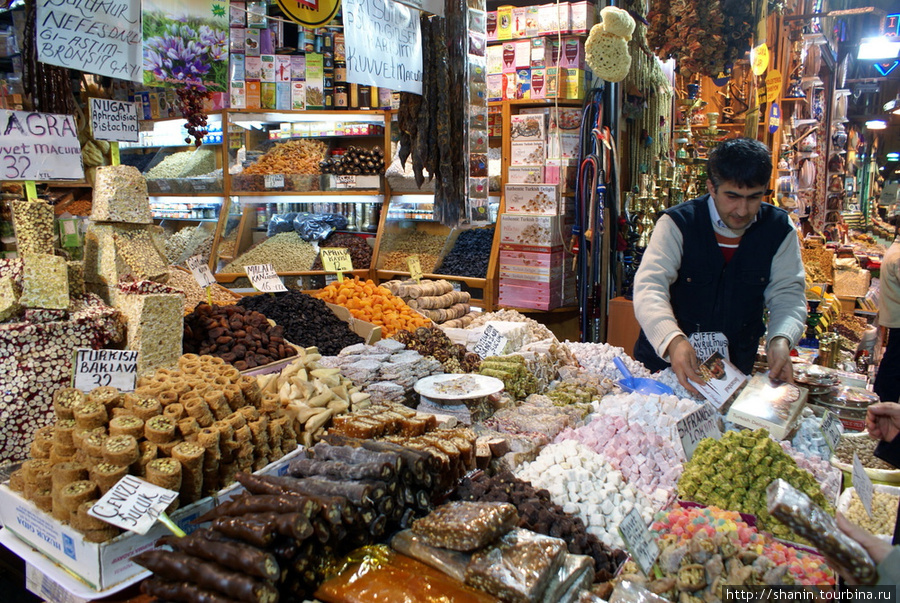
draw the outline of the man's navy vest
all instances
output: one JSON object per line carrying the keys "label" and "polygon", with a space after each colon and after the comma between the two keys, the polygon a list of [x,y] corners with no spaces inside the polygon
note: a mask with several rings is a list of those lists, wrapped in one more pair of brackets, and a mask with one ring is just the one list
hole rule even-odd
{"label": "man's navy vest", "polygon": [[[678,325],[687,336],[695,332],[722,332],[728,338],[730,361],[745,374],[751,374],[760,340],[765,331],[763,316],[765,305],[764,292],[769,282],[772,259],[792,228],[786,212],[767,203],[762,204],[755,222],[746,230],[732,259],[726,264],[714,232],[708,205],[709,194],[686,202],[663,212],[671,218],[683,235],[683,256],[677,279],[670,288],[671,303]],[[658,356],[642,330],[635,346],[634,357],[654,372],[670,366]]]}

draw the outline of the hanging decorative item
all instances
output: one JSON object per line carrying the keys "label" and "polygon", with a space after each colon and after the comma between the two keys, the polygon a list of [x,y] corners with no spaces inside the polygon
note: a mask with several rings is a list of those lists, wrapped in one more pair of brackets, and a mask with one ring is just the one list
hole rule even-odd
{"label": "hanging decorative item", "polygon": [[697,74],[717,78],[728,74],[726,65],[739,59],[748,48],[753,29],[751,25],[753,3],[735,0],[650,0],[649,25],[647,36],[648,42],[661,59],[676,58],[682,75],[687,76]]}
{"label": "hanging decorative item", "polygon": [[602,21],[592,27],[585,47],[586,61],[593,71],[595,75],[609,82],[620,82],[628,75],[632,62],[627,43],[632,39],[632,34],[635,28],[635,21],[627,11],[614,7],[605,7],[600,10]]}

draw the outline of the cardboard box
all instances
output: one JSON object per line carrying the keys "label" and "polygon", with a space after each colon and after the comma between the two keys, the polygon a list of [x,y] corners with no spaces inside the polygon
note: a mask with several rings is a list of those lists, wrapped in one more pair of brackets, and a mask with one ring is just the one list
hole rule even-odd
{"label": "cardboard box", "polygon": [[502,100],[510,100],[515,99],[516,92],[517,76],[515,72],[501,74],[502,80]]}
{"label": "cardboard box", "polygon": [[564,269],[562,265],[555,267],[532,267],[528,270],[523,271],[515,270],[518,267],[499,265],[499,276],[502,283],[513,284],[517,281],[525,281],[537,283],[559,283],[563,278]]}
{"label": "cardboard box", "polygon": [[291,55],[275,55],[275,82],[290,82],[292,79],[292,59]]}
{"label": "cardboard box", "polygon": [[323,55],[316,53],[307,53],[306,58],[306,89],[307,93],[306,104],[308,109],[321,109],[324,105],[324,76]]}
{"label": "cardboard box", "polygon": [[288,81],[289,82],[276,82],[276,110],[292,110],[292,82]]}
{"label": "cardboard box", "polygon": [[[130,557],[144,551],[154,549],[156,540],[169,532],[162,524],[157,524],[144,536],[127,532],[110,541],[100,544],[85,542],[80,533],[37,508],[34,503],[13,492],[5,483],[0,488],[0,523],[23,541],[71,571],[97,590],[103,590],[145,571],[129,561]],[[190,523],[214,507],[216,502],[211,496],[171,513],[171,519],[188,533],[199,527]]]}
{"label": "cardboard box", "polygon": [[749,429],[766,428],[775,439],[783,439],[788,436],[806,403],[808,389],[799,387],[793,384],[785,383],[775,386],[766,374],[757,374],[749,379],[745,387],[740,391],[728,410],[726,418],[732,422]]}
{"label": "cardboard box", "polygon": [[575,191],[577,176],[577,167],[573,160],[565,159],[548,159],[544,171],[545,183],[559,185],[559,190],[561,195],[573,194]]}
{"label": "cardboard box", "polygon": [[249,81],[261,81],[262,77],[262,58],[260,57],[247,56],[245,59],[245,79]]}
{"label": "cardboard box", "polygon": [[[487,75],[487,99],[489,102],[502,100],[503,96],[503,81],[504,75],[501,73]],[[490,135],[501,135],[498,133],[491,132]]]}
{"label": "cardboard box", "polygon": [[487,72],[488,76],[495,74],[503,73],[503,44],[496,44],[487,46],[486,58]]}
{"label": "cardboard box", "polygon": [[245,53],[249,56],[260,56],[261,52],[260,51],[260,29],[245,29],[244,32],[245,39],[244,43],[245,47]]}
{"label": "cardboard box", "polygon": [[543,252],[534,252],[501,250],[499,254],[499,262],[501,266],[514,267],[515,271],[526,272],[531,271],[532,268],[538,269],[557,268],[561,268],[566,261],[567,257],[563,247],[560,246],[548,248]]}
{"label": "cardboard box", "polygon": [[246,80],[245,58],[243,55],[233,54],[230,58],[230,81],[241,81]]}
{"label": "cardboard box", "polygon": [[536,37],[531,39],[531,47],[530,66],[533,68],[546,68],[545,50],[546,52],[545,38]]}
{"label": "cardboard box", "polygon": [[261,82],[260,107],[266,109],[276,109],[276,95],[277,91],[275,82]]}
{"label": "cardboard box", "polygon": [[545,98],[559,98],[560,92],[560,85],[561,85],[558,67],[548,67],[546,70]]}
{"label": "cardboard box", "polygon": [[292,110],[304,110],[306,106],[306,85],[305,81],[293,81],[291,84],[291,104]]}
{"label": "cardboard box", "polygon": [[516,73],[516,78],[515,99],[520,100],[531,99],[531,77],[530,68],[524,68],[522,69],[518,69]]}
{"label": "cardboard box", "polygon": [[544,167],[539,165],[532,165],[530,166],[512,166],[508,168],[507,177],[507,182],[513,184],[533,184],[545,182],[544,171]]}
{"label": "cardboard box", "polygon": [[541,142],[545,140],[546,135],[545,128],[546,116],[542,115],[526,114],[510,115],[510,139],[517,142],[530,141]]}
{"label": "cardboard box", "polygon": [[245,43],[246,35],[246,30],[243,28],[237,28],[234,27],[230,28],[229,47],[231,53],[244,53],[246,49]]}
{"label": "cardboard box", "polygon": [[542,68],[532,68],[531,73],[531,99],[541,99],[545,98],[546,91],[545,87],[546,81],[546,71]]}
{"label": "cardboard box", "polygon": [[230,101],[230,108],[241,109],[246,108],[246,95],[245,82],[241,81],[237,82],[233,81],[229,83]]}
{"label": "cardboard box", "polygon": [[364,339],[364,344],[371,345],[381,340],[382,327],[354,318],[347,308],[326,302],[326,304],[335,314],[339,318],[348,324],[353,332],[357,334]]}
{"label": "cardboard box", "polygon": [[569,28],[569,9],[568,2],[561,2],[558,4],[554,3],[541,5],[539,9],[539,31],[540,35],[554,35],[561,32],[566,33]]}
{"label": "cardboard box", "polygon": [[497,12],[497,40],[508,40],[512,39],[513,26],[512,21],[512,16],[513,6],[499,6]]}
{"label": "cardboard box", "polygon": [[536,5],[532,5],[527,7],[526,6],[525,25],[525,37],[535,37],[540,35],[540,8]]}
{"label": "cardboard box", "polygon": [[503,73],[514,73],[516,70],[516,52],[517,44],[514,42],[504,42],[501,46],[501,50],[502,64],[501,68]]}
{"label": "cardboard box", "polygon": [[497,40],[498,30],[497,24],[498,22],[497,10],[492,11],[488,11],[486,15],[486,26],[487,40],[492,41]]}
{"label": "cardboard box", "polygon": [[583,100],[585,96],[588,81],[586,77],[586,73],[584,69],[577,69],[561,68],[560,72],[563,79],[561,89],[561,98],[572,100]]}
{"label": "cardboard box", "polygon": [[559,66],[569,69],[585,69],[585,43],[584,38],[575,36],[569,36],[562,39],[562,52],[559,58]]}
{"label": "cardboard box", "polygon": [[501,221],[501,249],[526,251],[530,248],[549,248],[563,245],[567,242],[571,234],[572,222],[563,217],[557,216],[526,215],[514,214],[503,214]]}
{"label": "cardboard box", "polygon": [[552,133],[548,135],[547,160],[577,160],[580,140],[580,136],[576,134]]}
{"label": "cardboard box", "polygon": [[581,1],[579,2],[571,2],[569,8],[569,15],[568,32],[575,34],[587,34],[597,22],[597,8],[594,3],[587,1]]}
{"label": "cardboard box", "polygon": [[258,81],[246,81],[246,109],[259,109],[261,105],[261,83]]}
{"label": "cardboard box", "polygon": [[261,61],[261,67],[260,80],[263,82],[267,82],[272,83],[276,82],[276,62],[275,55],[261,55],[260,59]]}
{"label": "cardboard box", "polygon": [[513,7],[512,12],[512,39],[522,38],[526,36],[526,18],[528,7]]}
{"label": "cardboard box", "polygon": [[511,142],[511,165],[532,165],[543,164],[546,158],[546,146],[544,142],[536,141],[528,141],[526,142]]}
{"label": "cardboard box", "polygon": [[291,81],[306,81],[306,59],[305,55],[291,55]]}
{"label": "cardboard box", "polygon": [[531,64],[531,51],[532,45],[530,40],[521,40],[515,42],[515,69],[530,68]]}
{"label": "cardboard box", "polygon": [[555,185],[506,184],[505,192],[506,213],[517,214],[557,215],[560,209],[558,189]]}

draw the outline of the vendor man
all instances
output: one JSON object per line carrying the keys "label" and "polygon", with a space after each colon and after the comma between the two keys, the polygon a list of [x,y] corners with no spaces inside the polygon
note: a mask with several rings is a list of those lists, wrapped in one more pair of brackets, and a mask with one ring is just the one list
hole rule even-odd
{"label": "vendor man", "polygon": [[[634,311],[642,328],[633,356],[654,372],[671,365],[681,385],[696,394],[692,381],[702,383],[698,365],[717,350],[747,375],[752,372],[760,338],[766,331],[766,350],[771,378],[793,382],[790,351],[805,331],[806,316],[805,277],[798,237],[786,211],[762,201],[767,196],[772,167],[770,150],[763,144],[750,138],[725,139],[710,154],[708,165],[707,195],[680,204],[663,212],[658,221],[635,278]],[[764,324],[764,309],[769,313]]]}

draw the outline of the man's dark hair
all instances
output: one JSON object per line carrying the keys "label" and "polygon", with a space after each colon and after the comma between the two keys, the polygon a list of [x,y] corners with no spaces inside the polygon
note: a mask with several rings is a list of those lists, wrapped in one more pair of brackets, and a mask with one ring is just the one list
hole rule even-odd
{"label": "man's dark hair", "polygon": [[713,149],[709,156],[708,165],[708,178],[717,189],[723,182],[731,182],[742,187],[752,187],[768,185],[773,168],[770,149],[758,140],[747,138],[726,139]]}

